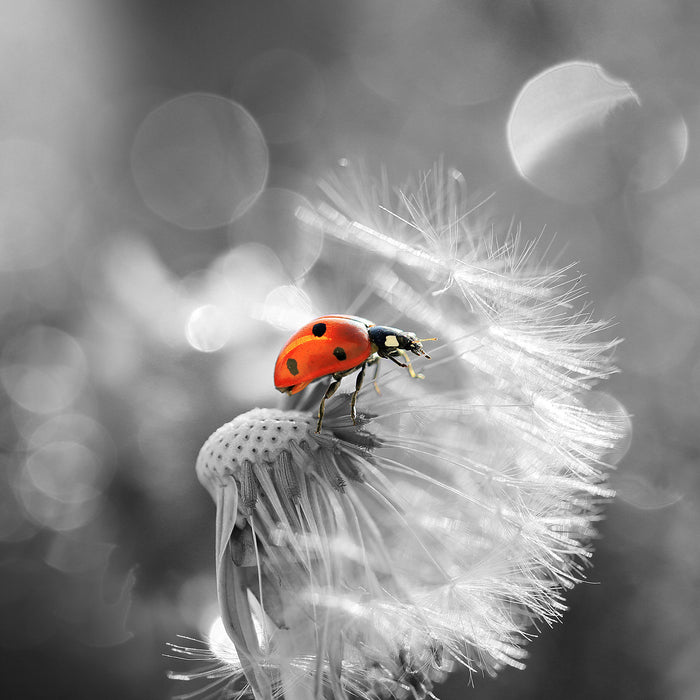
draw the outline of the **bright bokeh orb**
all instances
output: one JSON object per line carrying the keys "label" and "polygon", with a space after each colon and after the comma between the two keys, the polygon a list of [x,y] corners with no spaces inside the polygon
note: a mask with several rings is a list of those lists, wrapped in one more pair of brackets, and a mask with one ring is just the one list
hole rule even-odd
{"label": "bright bokeh orb", "polygon": [[240,663],[239,657],[226,631],[221,617],[216,617],[208,631],[207,638],[210,649],[216,658],[234,667],[238,667]]}
{"label": "bright bokeh orb", "polygon": [[312,302],[307,294],[301,289],[294,285],[282,285],[272,290],[266,298],[262,314],[262,319],[279,329],[286,330],[295,330],[313,318]]}
{"label": "bright bokeh orb", "polygon": [[190,93],[168,101],[151,112],[140,125],[132,147],[131,162],[134,181],[146,205],[158,216],[185,229],[202,230],[226,225],[245,213],[264,189],[269,167],[268,149],[260,128],[248,112],[238,103],[216,95],[200,93]]}
{"label": "bright bokeh orb", "polygon": [[637,103],[638,97],[629,84],[611,77],[597,64],[582,62],[570,62],[547,69],[526,83],[515,100],[507,125],[508,146],[514,163],[521,176],[548,195],[565,201],[586,202],[598,200],[617,192],[620,187],[620,174],[610,142],[611,115],[625,106]]}
{"label": "bright bokeh orb", "polygon": [[515,166],[521,176],[548,196],[568,202],[587,203],[612,197],[623,190],[646,191],[657,189],[666,183],[684,161],[688,146],[688,127],[678,111],[667,99],[635,90],[627,82],[611,77],[597,63],[569,62],[545,70],[526,83],[515,100],[507,125],[508,146]]}
{"label": "bright bokeh orb", "polygon": [[598,390],[592,390],[584,393],[581,399],[587,409],[596,412],[612,417],[620,426],[623,437],[619,439],[605,457],[606,461],[611,464],[618,464],[627,453],[631,445],[633,429],[631,417],[619,400],[609,393]]}
{"label": "bright bokeh orb", "polygon": [[232,330],[229,318],[224,309],[212,304],[206,304],[195,309],[189,316],[186,329],[186,337],[190,346],[196,350],[206,353],[214,352],[224,347],[231,337]]}

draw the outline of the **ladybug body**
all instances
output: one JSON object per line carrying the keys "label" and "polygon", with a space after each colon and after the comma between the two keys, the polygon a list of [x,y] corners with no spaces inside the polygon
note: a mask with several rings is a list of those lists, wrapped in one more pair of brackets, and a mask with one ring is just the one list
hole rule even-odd
{"label": "ladybug body", "polygon": [[[406,351],[429,358],[422,347],[422,339],[399,329],[377,325],[363,318],[345,315],[329,315],[317,318],[300,328],[287,342],[277,358],[274,373],[274,384],[279,391],[291,395],[300,392],[310,383],[324,377],[331,377],[332,381],[320,404],[317,432],[321,429],[326,400],[334,394],[344,376],[359,371],[354,392],[351,399],[351,415],[354,424],[356,418],[355,407],[356,399],[363,382],[367,365],[376,363],[380,357],[386,358],[407,369],[412,377],[421,377],[413,370]],[[398,357],[402,358],[405,362],[398,361]]]}

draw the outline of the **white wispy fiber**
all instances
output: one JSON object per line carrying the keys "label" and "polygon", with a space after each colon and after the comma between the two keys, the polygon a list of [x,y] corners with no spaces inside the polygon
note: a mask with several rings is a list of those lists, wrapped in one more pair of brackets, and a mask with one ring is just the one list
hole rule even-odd
{"label": "white wispy fiber", "polygon": [[[202,447],[196,473],[217,504],[216,556],[218,593],[225,640],[211,641],[209,650],[178,649],[183,656],[217,659],[198,675],[225,698],[253,694],[257,700],[325,698],[427,698],[444,675],[460,664],[474,674],[492,674],[505,665],[523,667],[524,645],[541,624],[557,622],[565,609],[563,592],[582,578],[601,503],[610,496],[605,473],[628,424],[619,405],[605,413],[590,408],[591,388],[613,371],[609,358],[616,341],[598,338],[608,330],[583,304],[582,288],[570,269],[547,270],[537,257],[537,242],[525,243],[513,227],[500,239],[480,208],[469,207],[462,176],[438,166],[412,186],[392,193],[385,182],[373,187],[351,169],[324,184],[327,202],[301,216],[327,233],[325,268],[312,283],[321,290],[325,278],[349,294],[345,307],[321,308],[320,313],[352,313],[425,336],[439,336],[419,368],[426,378],[417,380],[395,366],[383,367],[376,392],[369,380],[358,398],[358,425],[350,422],[348,393],[329,399],[322,432],[315,434],[316,412],[325,381],[284,402],[281,409],[254,409],[218,429]],[[318,299],[334,299],[330,283]]]}

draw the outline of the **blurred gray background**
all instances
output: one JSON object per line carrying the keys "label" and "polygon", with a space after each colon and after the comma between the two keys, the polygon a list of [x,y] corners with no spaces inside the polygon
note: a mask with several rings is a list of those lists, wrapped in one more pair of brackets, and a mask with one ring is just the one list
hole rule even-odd
{"label": "blurred gray background", "polygon": [[[0,694],[4,698],[164,699],[183,689],[165,675],[177,663],[163,656],[178,634],[202,638],[213,618],[213,508],[192,469],[198,448],[214,428],[254,405],[277,405],[270,369],[286,333],[273,323],[296,305],[294,285],[312,265],[321,242],[300,229],[293,212],[316,197],[315,182],[343,159],[364,159],[370,171],[384,164],[397,183],[441,158],[492,206],[502,220],[521,220],[525,237],[543,234],[559,262],[578,261],[597,314],[613,318],[624,342],[618,353],[621,372],[606,386],[632,413],[635,435],[612,480],[619,497],[607,507],[589,579],[570,594],[564,622],[532,642],[527,671],[506,670],[496,679],[453,676],[438,692],[441,698],[691,699],[700,697],[700,307],[700,159],[700,5],[694,0],[451,0],[274,0],[2,1],[0,5]],[[530,79],[568,60],[598,64],[612,80],[594,78],[577,93]],[[594,107],[584,122],[567,110],[578,102]]]}

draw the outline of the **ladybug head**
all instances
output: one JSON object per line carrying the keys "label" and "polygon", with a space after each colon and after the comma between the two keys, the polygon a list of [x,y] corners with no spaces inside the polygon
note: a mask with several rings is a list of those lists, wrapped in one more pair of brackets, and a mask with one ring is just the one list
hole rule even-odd
{"label": "ladybug head", "polygon": [[373,326],[368,329],[370,340],[376,348],[376,352],[381,356],[386,357],[400,354],[398,350],[409,351],[416,355],[422,355],[429,359],[430,357],[424,350],[422,344],[423,340],[435,340],[435,338],[425,339],[418,339],[415,333],[403,331],[399,329],[385,326]]}

